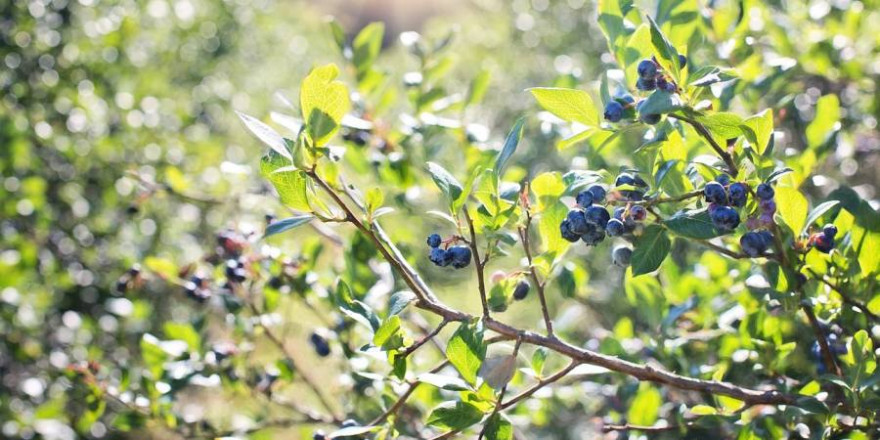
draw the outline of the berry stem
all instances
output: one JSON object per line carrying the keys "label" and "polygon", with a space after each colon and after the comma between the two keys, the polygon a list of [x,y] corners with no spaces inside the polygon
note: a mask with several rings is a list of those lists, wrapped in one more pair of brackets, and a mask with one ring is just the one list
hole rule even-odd
{"label": "berry stem", "polygon": [[485,319],[489,317],[489,310],[484,275],[484,268],[488,258],[485,260],[481,260],[478,247],[476,241],[476,235],[474,225],[469,213],[468,206],[463,207],[464,217],[469,229],[470,239],[469,245],[472,253],[478,280],[478,288],[480,296],[482,308],[482,315]]}
{"label": "berry stem", "polygon": [[698,134],[705,139],[725,163],[727,165],[729,173],[732,178],[736,178],[738,173],[738,169],[730,153],[720,146],[706,127],[701,123],[689,117],[677,113],[669,115],[675,118],[686,122],[693,127]]}
{"label": "berry stem", "polygon": [[519,233],[522,245],[528,262],[530,275],[535,286],[540,300],[543,318],[548,336],[553,337],[554,331],[552,321],[547,304],[545,293],[544,284],[539,278],[535,267],[533,263],[530,240],[530,229],[532,218],[529,210],[525,208],[526,222],[525,226],[519,229]]}

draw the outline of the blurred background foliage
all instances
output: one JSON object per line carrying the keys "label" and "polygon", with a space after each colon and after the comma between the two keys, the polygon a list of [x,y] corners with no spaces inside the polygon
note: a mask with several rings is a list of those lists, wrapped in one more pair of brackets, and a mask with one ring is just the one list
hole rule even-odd
{"label": "blurred background foliage", "polygon": [[[173,392],[155,390],[144,334],[188,342],[188,349],[206,359],[218,343],[230,341],[248,353],[232,366],[246,383],[278,359],[277,351],[254,334],[254,321],[225,314],[229,302],[194,303],[177,284],[215,252],[216,234],[225,228],[260,235],[266,214],[287,215],[257,171],[262,149],[248,136],[233,110],[255,115],[285,112],[284,97],[296,101],[298,82],[314,66],[334,62],[344,66],[344,79],[358,88],[357,113],[386,129],[381,136],[358,140],[355,128],[343,133],[356,181],[370,187],[381,181],[386,202],[399,211],[386,221],[400,245],[450,303],[475,310],[476,297],[460,295],[474,282],[469,275],[437,272],[422,255],[423,236],[444,224],[422,213],[437,207],[435,191],[422,171],[423,162],[469,163],[494,152],[517,116],[530,112],[527,132],[508,177],[534,176],[545,170],[616,168],[633,164],[632,151],[640,140],[625,137],[600,151],[588,142],[557,150],[572,128],[538,109],[524,88],[553,85],[595,90],[601,73],[615,64],[597,23],[596,2],[581,0],[328,1],[218,0],[0,0],[0,235],[0,436],[7,438],[176,438],[171,429],[192,424],[191,432],[238,428],[277,412],[225,376],[220,389],[206,372],[199,386],[169,372]],[[674,10],[686,25],[669,32],[695,65],[733,66],[740,80],[716,90],[715,109],[748,114],[774,109],[777,154],[804,181],[802,188],[819,201],[845,182],[876,209],[880,103],[880,32],[880,2],[870,0],[637,2],[672,27]],[[722,295],[762,316],[760,337],[782,343],[811,340],[757,305],[742,284],[752,270],[748,262],[728,261],[713,253],[673,253],[682,268],[665,272],[663,295],[656,279],[629,282],[622,295],[623,270],[609,270],[605,253],[575,251],[551,294],[559,331],[593,349],[639,361],[651,355],[672,370],[699,376],[712,360],[736,358],[742,345],[736,333],[714,338],[719,318],[708,305]],[[341,316],[320,300],[341,272],[357,292],[390,290],[388,268],[375,261],[368,244],[353,236],[350,248],[340,249],[320,237],[347,233],[331,230],[272,239],[260,252],[280,253],[298,262],[293,289],[305,302],[283,299],[277,307],[288,342],[332,394],[355,390],[346,412],[368,417],[383,386],[348,348],[334,347],[334,358],[318,359],[308,348],[307,335],[317,327],[335,328]],[[587,373],[512,414],[525,420],[526,438],[597,438],[597,414],[649,424],[676,408],[653,387],[622,380],[595,378]],[[327,18],[336,15],[349,43],[368,22],[384,21],[380,53],[368,72],[361,72],[339,51]],[[813,371],[802,350],[787,357],[771,348],[757,355],[772,371]],[[89,361],[96,363],[94,386],[125,390],[129,402],[103,401],[75,375]],[[536,328],[541,312],[533,303],[511,307],[505,319]],[[773,438],[784,429],[771,421],[756,429],[758,438]],[[133,402],[162,417],[146,419],[127,409]],[[462,105],[486,81],[481,106]],[[727,380],[748,382],[749,370],[730,369]],[[419,32],[427,49],[414,56],[414,33]],[[311,428],[293,428],[283,435],[308,438]],[[304,396],[300,385],[278,390],[289,396]],[[434,391],[421,388],[422,402],[438,401]],[[270,265],[253,271],[271,274],[282,269]],[[826,126],[807,130],[813,120],[830,121]],[[290,121],[275,115],[276,126]]]}

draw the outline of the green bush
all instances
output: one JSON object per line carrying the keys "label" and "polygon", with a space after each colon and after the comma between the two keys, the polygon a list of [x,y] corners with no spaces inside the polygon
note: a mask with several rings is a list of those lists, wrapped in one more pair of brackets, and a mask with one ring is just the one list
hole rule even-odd
{"label": "green bush", "polygon": [[[496,5],[500,17],[480,10],[462,18],[459,32],[403,33],[395,47],[384,48],[385,27],[374,22],[352,35],[308,8],[276,17],[273,6],[212,2],[192,19],[181,2],[170,21],[153,6],[116,2],[105,9],[63,3],[14,4],[3,24],[2,120],[3,220],[0,420],[3,437],[15,438],[585,438],[876,438],[880,405],[874,343],[880,311],[880,215],[875,208],[878,40],[868,27],[880,14],[877,2],[710,2],[660,0],[649,11],[630,1]],[[288,17],[314,48],[302,59],[273,55],[260,39],[241,38],[262,25],[281,30]],[[257,67],[300,79],[297,93],[280,93],[280,108],[266,119],[231,110],[262,107],[277,84],[253,84],[249,73]],[[496,34],[506,43],[476,42],[479,36]]]}

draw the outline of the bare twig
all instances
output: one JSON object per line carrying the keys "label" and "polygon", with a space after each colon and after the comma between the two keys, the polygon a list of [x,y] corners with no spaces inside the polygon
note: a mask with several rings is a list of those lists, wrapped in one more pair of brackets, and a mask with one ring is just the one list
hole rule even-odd
{"label": "bare twig", "polygon": [[838,285],[828,280],[823,276],[809,267],[807,270],[813,277],[833,290],[839,295],[844,303],[856,308],[866,316],[872,320],[876,321],[880,321],[880,316],[870,311],[870,309],[864,304],[854,299]]}
{"label": "bare twig", "polygon": [[[421,383],[419,380],[414,380],[409,383],[408,387],[400,397],[395,402],[392,406],[369,423],[369,426],[376,426],[384,422],[389,417],[394,414],[405,404],[407,400]],[[449,364],[448,360],[445,360],[430,370],[428,372],[432,374],[438,372],[444,368]]]}
{"label": "bare twig", "polygon": [[407,347],[400,353],[396,356],[405,358],[420,348],[421,346],[430,341],[447,325],[449,321],[445,318],[434,330],[427,334],[417,342]]}
{"label": "bare twig", "polygon": [[705,139],[725,163],[727,165],[730,176],[735,178],[739,172],[735,162],[729,152],[718,144],[707,128],[701,123],[696,120],[680,114],[671,114],[670,116],[688,123],[692,126],[699,135]]}
{"label": "bare twig", "polygon": [[557,381],[566,376],[571,371],[581,363],[573,360],[569,365],[552,375],[542,379],[527,389],[518,394],[502,404],[501,408],[506,409],[512,407],[522,400],[532,395],[544,387]]}
{"label": "bare twig", "polygon": [[522,245],[529,265],[529,269],[532,280],[535,285],[539,298],[544,322],[548,335],[552,337],[554,334],[553,324],[549,312],[545,295],[544,283],[539,278],[535,267],[533,261],[529,236],[532,217],[527,207],[524,207],[526,215],[526,223],[525,227],[519,229],[519,233]]}
{"label": "bare twig", "polygon": [[470,239],[470,245],[478,280],[478,288],[480,296],[482,308],[482,314],[484,318],[489,318],[489,311],[485,281],[484,269],[486,261],[481,261],[479,251],[476,240],[476,235],[474,225],[469,213],[466,205],[464,208],[464,216],[469,229]]}

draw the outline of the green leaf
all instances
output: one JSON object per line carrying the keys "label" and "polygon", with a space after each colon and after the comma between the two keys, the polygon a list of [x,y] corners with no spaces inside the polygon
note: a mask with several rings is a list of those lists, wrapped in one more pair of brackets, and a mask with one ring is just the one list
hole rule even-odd
{"label": "green leaf", "polygon": [[449,200],[450,204],[459,199],[462,195],[463,189],[462,184],[443,167],[433,162],[428,162],[426,165],[427,170],[437,186]]}
{"label": "green leaf", "polygon": [[804,228],[800,233],[806,233],[809,227],[817,221],[826,213],[840,204],[839,200],[831,200],[821,204],[817,206],[811,211],[806,220]]}
{"label": "green leaf", "polygon": [[487,440],[512,440],[514,437],[512,424],[507,420],[504,417],[501,413],[495,413],[486,421],[485,434]]}
{"label": "green leaf", "polygon": [[662,398],[660,392],[650,384],[644,382],[639,385],[639,390],[629,408],[627,421],[632,424],[638,425],[651,426],[656,422],[662,402]]}
{"label": "green leaf", "polygon": [[682,237],[697,239],[711,239],[723,235],[720,231],[715,228],[708,213],[707,209],[698,210],[680,211],[664,221],[664,225],[673,233]]}
{"label": "green leaf", "polygon": [[699,404],[701,405],[696,405],[690,408],[690,412],[695,415],[712,415],[717,414],[716,408],[706,405]]}
{"label": "green leaf", "polygon": [[373,337],[373,345],[380,347],[386,350],[396,349],[402,346],[403,342],[400,332],[401,328],[400,317],[396,315],[392,315],[390,318],[383,322],[381,326],[376,331]]}
{"label": "green leaf", "polygon": [[674,79],[678,79],[679,75],[678,73],[680,69],[677,50],[663,33],[655,21],[650,15],[646,15],[651,28],[651,40],[654,47],[658,62],[666,69],[670,71]]}
{"label": "green leaf", "polygon": [[465,99],[466,106],[471,106],[481,102],[488,88],[491,77],[489,70],[482,70],[472,81],[469,88],[466,100]]}
{"label": "green leaf", "polygon": [[384,34],[384,24],[380,22],[375,22],[369,24],[362,29],[354,39],[352,44],[353,54],[353,61],[358,73],[358,79],[361,80],[364,73],[369,70],[372,65],[379,54]]}
{"label": "green leaf", "polygon": [[390,299],[389,312],[387,312],[391,315],[397,315],[401,313],[408,305],[416,299],[416,295],[410,291],[398,291],[392,295]]}
{"label": "green leaf", "polygon": [[693,81],[688,85],[696,87],[707,87],[713,84],[720,82],[728,81],[736,78],[736,75],[729,70],[720,68],[716,66],[706,66],[693,73],[689,74],[689,78],[693,78]]}
{"label": "green leaf", "polygon": [[649,273],[657,270],[670,251],[671,243],[666,231],[662,226],[656,225],[650,225],[645,228],[644,233],[635,240],[631,264],[633,276],[637,276]]}
{"label": "green leaf", "polygon": [[552,259],[560,256],[567,250],[571,243],[562,238],[559,226],[568,214],[569,209],[562,201],[557,201],[542,211],[538,226],[539,234],[541,238],[543,246],[543,251],[549,253]]}
{"label": "green leaf", "polygon": [[814,149],[824,144],[828,137],[838,129],[838,125],[841,115],[840,105],[837,96],[833,94],[829,94],[818,99],[816,107],[815,117],[811,123],[806,127],[806,135],[809,149]]}
{"label": "green leaf", "polygon": [[477,374],[481,366],[486,354],[486,347],[483,341],[483,328],[482,323],[470,323],[466,322],[461,324],[452,337],[449,342],[446,350],[446,354],[449,361],[459,372],[466,381],[472,385],[476,383]]}
{"label": "green leaf", "polygon": [[498,176],[502,176],[508,161],[515,151],[522,137],[523,133],[524,118],[519,118],[514,125],[506,139],[502,149],[497,158],[495,166],[495,170]]}
{"label": "green leaf", "polygon": [[267,226],[265,231],[264,238],[284,232],[309,223],[315,217],[311,215],[300,215],[274,221]]}
{"label": "green leaf", "polygon": [[683,108],[683,104],[679,95],[661,90],[658,90],[654,92],[639,105],[639,112],[642,114],[666,114]]}
{"label": "green leaf", "polygon": [[471,426],[479,422],[483,417],[482,411],[477,407],[471,404],[460,401],[449,401],[441,404],[433,409],[426,423],[429,425],[450,430],[462,430]]}
{"label": "green leaf", "polygon": [[243,122],[248,130],[252,132],[256,137],[278,154],[291,161],[293,158],[287,147],[287,143],[283,137],[268,125],[255,118],[240,112],[235,112]]}
{"label": "green leaf", "polygon": [[341,81],[335,80],[339,72],[338,67],[334,64],[329,64],[312,70],[302,83],[300,96],[302,115],[307,125],[307,131],[315,146],[321,146],[329,141],[339,128],[343,116],[347,113],[351,106],[348,89]]}
{"label": "green leaf", "polygon": [[311,212],[312,210],[309,202],[308,193],[308,178],[304,172],[293,167],[286,167],[274,171],[265,177],[273,184],[279,194],[281,202],[286,206],[294,210],[304,212]]}
{"label": "green leaf", "polygon": [[178,278],[178,267],[170,260],[164,258],[149,256],[144,259],[144,266],[152,272],[166,280],[173,280]]}
{"label": "green leaf", "polygon": [[760,155],[764,154],[769,144],[774,128],[774,123],[772,110],[768,109],[760,113],[744,120],[740,128],[753,146],[756,152]]}
{"label": "green leaf", "polygon": [[540,377],[543,373],[544,366],[548,355],[548,350],[543,347],[538,347],[534,352],[531,359],[531,366],[536,375]]}
{"label": "green leaf", "polygon": [[584,91],[574,89],[558,88],[532,88],[528,89],[536,99],[541,107],[568,122],[577,122],[589,127],[594,127],[598,126],[598,113],[589,94]]}
{"label": "green leaf", "polygon": [[793,232],[797,233],[803,230],[806,222],[808,211],[808,202],[801,192],[795,188],[787,187],[777,187],[775,198],[779,215],[790,228]]}
{"label": "green leaf", "polygon": [[726,139],[732,139],[742,135],[742,131],[741,126],[744,122],[741,117],[732,113],[721,112],[703,116],[697,117],[696,120],[704,125],[718,140],[726,143]]}

